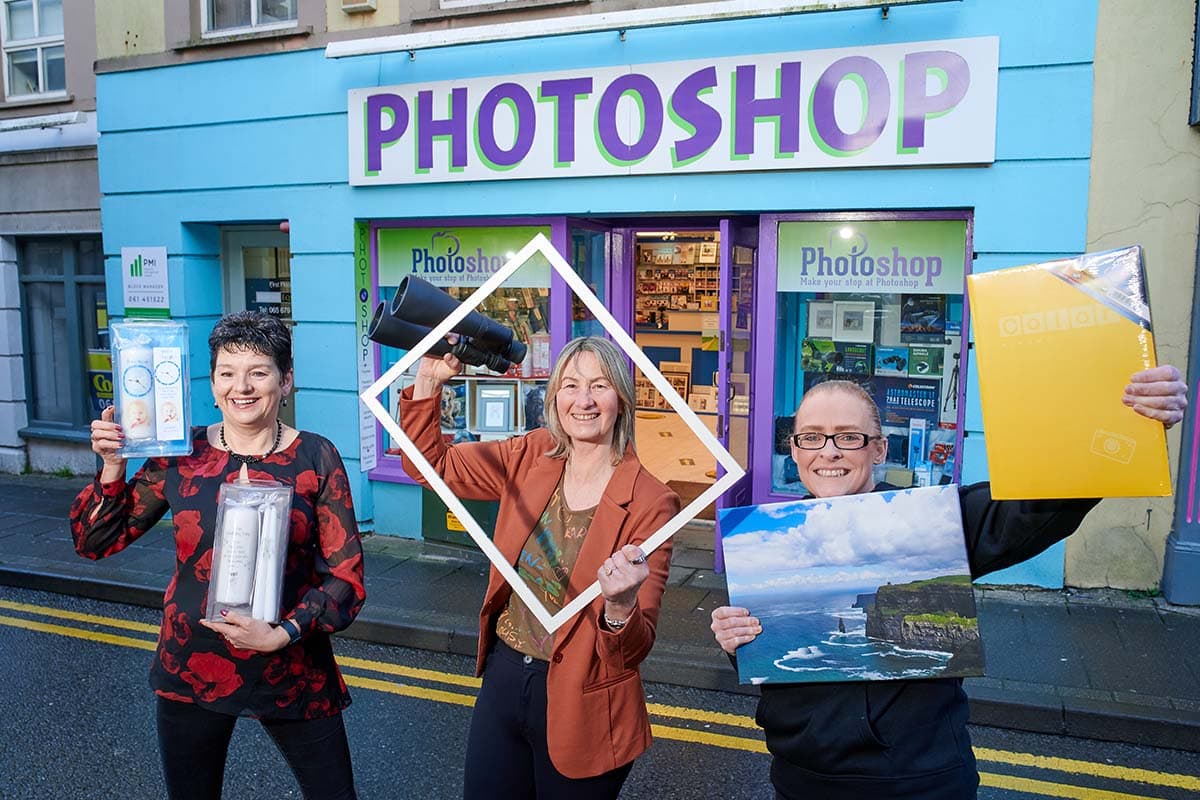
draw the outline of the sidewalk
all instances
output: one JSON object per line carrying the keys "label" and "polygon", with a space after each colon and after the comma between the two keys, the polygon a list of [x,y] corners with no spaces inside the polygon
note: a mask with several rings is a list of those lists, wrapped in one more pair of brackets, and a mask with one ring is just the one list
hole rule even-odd
{"label": "sidewalk", "polygon": [[[987,588],[976,591],[989,677],[966,680],[974,724],[1200,751],[1200,609],[1172,606],[1159,598],[1136,598],[1118,590],[1056,591]],[[95,563],[75,555],[64,519],[71,501],[86,480],[0,475],[0,584],[158,607],[173,568],[174,546],[168,528],[150,533],[118,556]],[[478,551],[373,534],[365,538],[368,601],[357,622],[343,635],[366,640],[474,656],[479,608],[486,585],[487,561]],[[642,670],[646,680],[753,694],[754,688],[738,686],[728,661],[715,646],[708,627],[710,610],[726,601],[723,577],[713,574],[712,523],[695,523],[677,534],[669,584],[664,599],[656,646]]]}

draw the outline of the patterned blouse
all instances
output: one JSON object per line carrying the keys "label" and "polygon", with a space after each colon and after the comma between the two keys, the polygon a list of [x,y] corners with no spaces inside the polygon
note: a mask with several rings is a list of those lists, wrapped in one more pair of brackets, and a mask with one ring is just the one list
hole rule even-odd
{"label": "patterned blouse", "polygon": [[[219,713],[281,719],[311,719],[333,716],[350,703],[350,695],[334,660],[329,634],[346,628],[356,617],[365,599],[362,551],[345,468],[333,443],[318,435],[302,431],[290,446],[247,468],[250,478],[276,481],[293,487],[289,543],[280,616],[293,620],[304,634],[298,642],[271,653],[235,649],[214,632],[197,623],[204,615],[209,584],[219,485],[236,480],[242,465],[208,442],[205,427],[193,428],[193,452],[190,456],[148,459],[130,482],[120,479],[103,485],[98,478],[76,497],[69,516],[77,553],[93,560],[119,553],[172,510],[177,554],[175,572],[165,592],[163,620],[150,677],[151,688],[163,698],[198,704]],[[95,521],[87,522],[98,507]]]}
{"label": "patterned blouse", "polygon": [[[563,483],[561,479],[539,521],[525,543],[516,566],[519,575],[551,615],[558,613],[568,602],[567,592],[571,575],[595,513],[597,506],[582,510],[570,510],[563,498]],[[496,622],[495,632],[508,645],[519,652],[548,662],[553,654],[555,639],[514,591]]]}

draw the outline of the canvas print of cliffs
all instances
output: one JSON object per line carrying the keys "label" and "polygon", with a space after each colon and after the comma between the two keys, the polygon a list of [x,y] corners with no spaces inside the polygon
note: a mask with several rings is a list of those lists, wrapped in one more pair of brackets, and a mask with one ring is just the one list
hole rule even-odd
{"label": "canvas print of cliffs", "polygon": [[739,678],[743,684],[818,682],[982,676],[984,660],[963,535],[957,485],[940,486],[728,509],[719,513],[731,605],[747,607],[760,621],[764,632],[737,651]]}

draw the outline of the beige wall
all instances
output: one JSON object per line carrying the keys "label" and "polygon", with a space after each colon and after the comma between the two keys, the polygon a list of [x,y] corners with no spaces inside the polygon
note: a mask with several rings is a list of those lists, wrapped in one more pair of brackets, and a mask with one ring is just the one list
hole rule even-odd
{"label": "beige wall", "polygon": [[148,53],[160,53],[166,50],[163,0],[107,0],[103,5],[102,13],[97,15],[96,27],[97,59],[112,58]]}
{"label": "beige wall", "polygon": [[[1089,251],[1137,243],[1144,245],[1158,360],[1186,369],[1200,208],[1200,130],[1188,126],[1196,0],[1100,0],[1095,60],[1094,115],[1087,243]],[[1073,587],[1156,588],[1161,580],[1165,539],[1171,528],[1174,498],[1105,500],[1067,544],[1065,581]],[[1178,471],[1180,427],[1168,433],[1172,475]]]}

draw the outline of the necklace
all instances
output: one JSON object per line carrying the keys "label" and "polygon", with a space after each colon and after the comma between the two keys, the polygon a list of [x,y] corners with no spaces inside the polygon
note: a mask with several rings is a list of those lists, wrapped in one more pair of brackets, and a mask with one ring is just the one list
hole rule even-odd
{"label": "necklace", "polygon": [[283,430],[283,426],[281,421],[277,420],[277,428],[274,442],[270,450],[262,456],[243,455],[235,452],[229,446],[226,441],[224,433],[224,425],[222,424],[219,429],[219,440],[221,445],[229,453],[230,457],[238,461],[243,464],[253,464],[261,462],[272,455],[278,448],[281,441]]}

